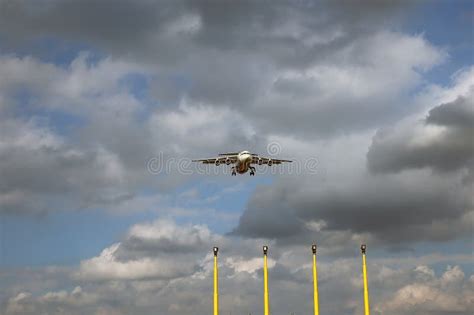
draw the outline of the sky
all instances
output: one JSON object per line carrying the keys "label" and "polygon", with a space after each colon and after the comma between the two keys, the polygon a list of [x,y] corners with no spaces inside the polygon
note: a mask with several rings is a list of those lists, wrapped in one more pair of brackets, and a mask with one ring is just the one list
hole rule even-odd
{"label": "sky", "polygon": [[[0,0],[0,315],[38,314],[145,315],[203,315],[212,312],[212,247],[219,246],[220,314],[258,314],[263,312],[263,245],[269,245],[270,310],[272,314],[309,314],[312,310],[311,244],[317,243],[320,304],[321,314],[364,315],[360,244],[367,244],[371,313],[378,315],[472,314],[474,310],[473,230],[474,218],[474,5],[472,1],[368,1],[264,1]],[[245,150],[271,157],[293,159],[291,165],[257,166],[256,176],[231,176],[227,165],[201,167],[190,160]]]}

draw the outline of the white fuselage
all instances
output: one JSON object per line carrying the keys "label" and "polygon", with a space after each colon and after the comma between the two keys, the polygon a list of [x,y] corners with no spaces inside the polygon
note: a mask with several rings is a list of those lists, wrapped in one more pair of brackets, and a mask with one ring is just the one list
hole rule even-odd
{"label": "white fuselage", "polygon": [[235,165],[235,169],[237,173],[242,174],[246,173],[249,169],[252,161],[252,155],[247,151],[241,151],[237,156],[237,160]]}

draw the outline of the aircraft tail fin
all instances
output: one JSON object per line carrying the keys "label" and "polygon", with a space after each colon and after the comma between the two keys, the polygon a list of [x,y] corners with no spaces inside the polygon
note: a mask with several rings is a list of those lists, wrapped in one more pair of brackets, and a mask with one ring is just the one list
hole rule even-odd
{"label": "aircraft tail fin", "polygon": [[[231,153],[221,153],[217,155],[219,156],[232,156],[237,155],[241,152],[233,152]],[[253,156],[258,156],[258,154],[253,153],[249,153]]]}

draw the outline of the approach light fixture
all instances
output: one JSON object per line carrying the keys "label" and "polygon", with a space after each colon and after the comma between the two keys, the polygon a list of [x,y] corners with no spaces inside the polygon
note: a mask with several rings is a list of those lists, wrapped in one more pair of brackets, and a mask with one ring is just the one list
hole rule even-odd
{"label": "approach light fixture", "polygon": [[266,246],[263,246],[263,251],[264,255],[267,255],[268,250],[268,246],[264,245]]}

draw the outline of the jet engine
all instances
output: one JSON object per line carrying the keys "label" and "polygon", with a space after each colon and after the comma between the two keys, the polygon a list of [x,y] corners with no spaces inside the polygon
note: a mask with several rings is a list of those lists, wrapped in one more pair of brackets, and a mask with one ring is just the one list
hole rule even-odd
{"label": "jet engine", "polygon": [[227,158],[226,159],[225,161],[226,165],[230,165],[231,163],[231,159]]}
{"label": "jet engine", "polygon": [[215,165],[218,166],[220,165],[220,161],[217,159],[216,158]]}
{"label": "jet engine", "polygon": [[258,165],[262,165],[263,163],[262,159],[260,158],[258,158]]}
{"label": "jet engine", "polygon": [[267,166],[272,166],[273,162],[270,158],[267,163],[269,165]]}

